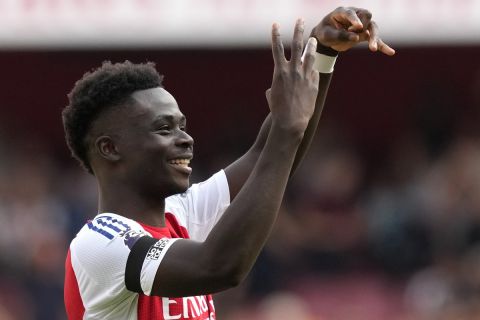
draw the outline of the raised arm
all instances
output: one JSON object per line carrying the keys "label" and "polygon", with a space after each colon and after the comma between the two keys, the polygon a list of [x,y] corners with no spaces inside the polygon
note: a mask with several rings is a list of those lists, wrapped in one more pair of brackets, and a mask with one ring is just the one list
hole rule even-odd
{"label": "raised arm", "polygon": [[[373,52],[378,51],[388,55],[393,55],[394,51],[379,38],[378,33],[378,28],[375,22],[371,20],[372,16],[369,10],[351,7],[346,8],[339,7],[324,17],[320,23],[312,29],[311,36],[316,38],[318,41],[317,51],[322,54],[332,56],[336,56],[339,51],[346,51],[361,42],[368,41],[369,45],[369,49]],[[225,171],[229,184],[231,200],[233,200],[245,182],[251,172],[263,149],[270,129],[272,119],[270,113],[265,120],[253,145],[245,154],[226,168]],[[323,110],[331,79],[333,73],[321,73],[318,93],[314,113],[305,132],[302,142],[297,151],[290,175],[292,175],[304,157],[311,143],[315,133]],[[269,90],[267,90],[267,100],[269,100]]]}
{"label": "raised arm", "polygon": [[204,242],[198,242],[182,239],[175,242],[166,254],[157,271],[153,287],[152,294],[164,296],[189,296],[217,292],[236,285],[245,277],[253,265],[270,232],[280,206],[296,153],[313,112],[318,89],[319,73],[313,70],[316,41],[313,37],[309,40],[305,62],[301,64],[301,57],[303,45],[303,21],[298,20],[295,27],[292,56],[290,62],[285,58],[278,25],[274,24],[272,28],[272,49],[275,65],[270,99],[271,121],[268,137],[255,165],[244,185],[225,213]]}

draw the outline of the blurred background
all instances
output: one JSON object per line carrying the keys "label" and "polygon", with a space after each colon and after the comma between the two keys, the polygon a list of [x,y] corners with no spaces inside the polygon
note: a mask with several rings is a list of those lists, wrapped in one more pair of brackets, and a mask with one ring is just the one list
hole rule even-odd
{"label": "blurred background", "polygon": [[165,75],[165,86],[176,98],[189,120],[189,131],[195,139],[194,182],[201,181],[242,155],[253,142],[268,109],[263,93],[270,85],[273,66],[269,45],[270,26],[274,20],[281,23],[284,42],[289,42],[296,17],[305,17],[309,31],[323,16],[341,4],[369,8],[380,27],[384,40],[398,51],[393,58],[370,52],[364,46],[340,55],[324,112],[312,149],[291,182],[276,228],[245,285],[216,296],[218,319],[383,320],[461,320],[480,319],[480,68],[480,0],[381,0],[377,1],[299,0],[174,0],[0,0],[0,244],[0,320],[65,319],[63,304],[64,259],[70,241],[85,221],[96,214],[96,184],[71,158],[65,144],[60,112],[67,103],[66,95],[82,74],[106,61],[156,62],[158,70]]}

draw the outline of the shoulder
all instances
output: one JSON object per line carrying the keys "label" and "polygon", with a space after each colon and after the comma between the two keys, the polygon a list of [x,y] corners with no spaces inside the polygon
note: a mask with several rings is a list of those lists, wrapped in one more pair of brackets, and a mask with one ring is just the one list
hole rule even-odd
{"label": "shoulder", "polygon": [[142,237],[147,235],[151,236],[140,224],[132,220],[116,214],[108,213],[103,213],[98,215],[92,220],[87,222],[77,235],[71,242],[70,249],[72,256],[72,261],[75,260],[87,270],[95,270],[100,272],[102,271],[97,269],[101,267],[100,261],[113,259],[114,261],[126,259],[134,244]]}
{"label": "shoulder", "polygon": [[76,278],[85,308],[92,312],[104,312],[108,310],[118,309],[118,305],[126,305],[132,294],[125,286],[125,277],[127,261],[134,245],[139,240],[150,235],[140,224],[132,220],[116,214],[103,213],[98,215],[92,220],[87,222],[70,244],[70,263]]}
{"label": "shoulder", "polygon": [[128,239],[135,233],[146,235],[148,234],[140,224],[135,221],[113,213],[103,213],[98,215],[93,219],[87,222],[77,235],[76,239],[86,239],[90,238],[93,240],[104,242],[108,242],[120,238]]}

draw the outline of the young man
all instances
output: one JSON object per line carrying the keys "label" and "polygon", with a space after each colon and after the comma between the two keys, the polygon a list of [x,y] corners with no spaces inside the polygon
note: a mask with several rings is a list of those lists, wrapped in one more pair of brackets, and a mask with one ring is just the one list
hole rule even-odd
{"label": "young man", "polygon": [[151,64],[136,65],[128,62],[117,64],[108,63],[79,80],[69,95],[70,103],[63,112],[67,142],[73,154],[97,180],[100,194],[98,215],[84,226],[73,240],[66,260],[65,303],[69,319],[215,319],[214,305],[210,294],[236,286],[244,279],[253,265],[268,236],[279,209],[288,179],[309,145],[322,110],[336,54],[364,41],[368,41],[370,49],[391,55],[395,52],[379,38],[377,28],[368,10],[353,8],[338,8],[323,19],[313,30],[302,59],[304,25],[302,20],[297,21],[293,37],[291,60],[286,60],[277,23],[272,26],[272,51],[275,64],[271,89],[266,94],[271,113],[266,119],[252,148],[242,157],[204,182],[189,187],[190,161],[193,155],[193,139],[185,132],[186,120],[172,95],[161,86],[162,79]]}

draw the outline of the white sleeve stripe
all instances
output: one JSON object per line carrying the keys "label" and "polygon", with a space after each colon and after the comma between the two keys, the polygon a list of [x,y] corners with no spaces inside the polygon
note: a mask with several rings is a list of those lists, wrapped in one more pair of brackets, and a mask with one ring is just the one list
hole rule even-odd
{"label": "white sleeve stripe", "polygon": [[142,290],[146,295],[150,295],[153,285],[157,270],[166,253],[174,242],[180,239],[176,238],[172,239],[167,238],[163,238],[158,240],[155,244],[151,246],[149,251],[148,251],[143,263],[140,278],[140,283]]}

